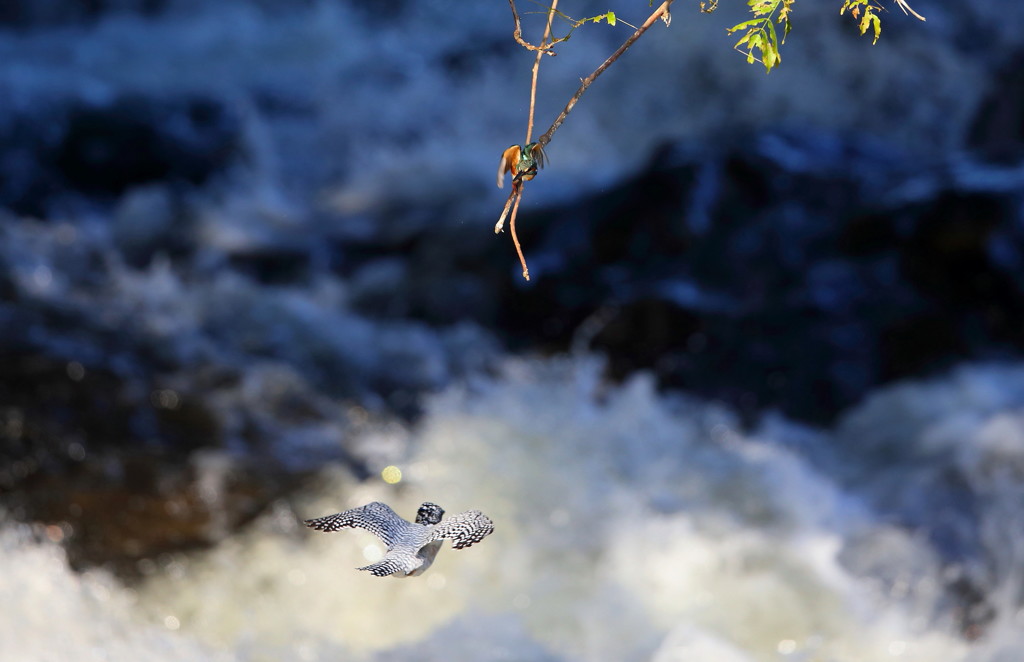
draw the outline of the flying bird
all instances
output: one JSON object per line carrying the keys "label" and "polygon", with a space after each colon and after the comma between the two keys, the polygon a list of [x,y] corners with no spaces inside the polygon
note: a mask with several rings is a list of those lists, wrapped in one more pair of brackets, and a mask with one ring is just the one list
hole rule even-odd
{"label": "flying bird", "polygon": [[431,566],[445,538],[451,540],[453,548],[460,549],[471,546],[493,532],[493,522],[479,510],[471,510],[443,519],[444,510],[435,503],[424,502],[418,510],[415,522],[411,523],[398,516],[388,505],[379,502],[372,503],[336,514],[304,521],[306,525],[319,531],[332,532],[347,528],[362,528],[376,535],[388,547],[385,556],[375,563],[359,568],[379,577],[391,576],[400,577],[419,576]]}
{"label": "flying bird", "polygon": [[530,181],[535,177],[539,169],[545,166],[547,158],[542,146],[537,142],[532,142],[524,146],[520,145],[512,145],[503,152],[499,165],[497,176],[497,187],[502,189],[506,172],[513,176],[513,191],[518,191],[522,181]]}
{"label": "flying bird", "polygon": [[499,162],[497,174],[497,188],[503,188],[506,173],[512,174],[512,190],[507,200],[503,211],[494,229],[495,233],[501,232],[504,222],[514,202],[521,193],[523,182],[532,180],[537,174],[539,169],[545,166],[547,158],[542,146],[539,142],[532,142],[525,145],[512,145],[504,151]]}

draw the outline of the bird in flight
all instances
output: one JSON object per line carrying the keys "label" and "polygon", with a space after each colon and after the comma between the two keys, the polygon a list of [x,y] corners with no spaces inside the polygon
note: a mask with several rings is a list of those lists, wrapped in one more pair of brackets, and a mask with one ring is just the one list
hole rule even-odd
{"label": "bird in flight", "polygon": [[376,535],[387,546],[387,552],[380,560],[370,565],[358,568],[379,577],[391,576],[406,577],[421,575],[431,565],[445,539],[451,539],[453,548],[460,549],[471,546],[493,532],[493,521],[478,510],[471,510],[443,519],[444,510],[435,503],[424,502],[418,510],[415,522],[409,522],[399,516],[386,504],[379,502],[372,503],[339,513],[305,521],[306,526],[320,531],[332,532],[347,528],[362,528]]}
{"label": "bird in flight", "polygon": [[546,163],[547,158],[542,146],[536,141],[523,146],[514,144],[504,151],[500,160],[497,175],[497,188],[503,188],[505,173],[511,174],[513,178],[513,191],[517,193],[521,186],[521,181],[531,181],[536,175],[539,168],[543,168]]}
{"label": "bird in flight", "polygon": [[[537,174],[539,169],[545,166],[547,158],[541,143],[537,142],[532,142],[525,145],[512,145],[504,151],[499,162],[496,181],[498,188],[503,188],[506,173],[512,175],[512,189],[506,203],[503,211],[494,229],[495,233],[501,232],[506,218],[513,204],[521,195],[523,187],[523,182],[532,180]],[[524,277],[526,267],[524,261]]]}

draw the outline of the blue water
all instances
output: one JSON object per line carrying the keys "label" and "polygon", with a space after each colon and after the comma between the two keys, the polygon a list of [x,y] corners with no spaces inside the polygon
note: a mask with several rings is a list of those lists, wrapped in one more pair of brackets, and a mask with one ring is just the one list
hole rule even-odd
{"label": "blue water", "polygon": [[[194,456],[203,500],[218,505],[234,455],[248,452],[244,422],[252,416],[270,447],[260,459],[290,470],[321,468],[320,477],[211,549],[147,560],[141,584],[128,586],[103,571],[72,572],[59,542],[76,532],[9,522],[0,523],[0,661],[299,660],[829,661],[1016,662],[1024,649],[1024,367],[980,364],[876,391],[829,430],[809,428],[768,413],[751,430],[726,406],[658,392],[642,373],[619,387],[603,382],[597,357],[510,358],[488,332],[469,323],[439,328],[400,317],[360,315],[351,302],[404,269],[400,256],[357,283],[337,274],[323,245],[329,237],[404,236],[429,224],[488,234],[503,200],[492,184],[498,154],[524,132],[529,55],[503,47],[512,29],[503,3],[415,2],[391,17],[322,1],[274,15],[240,2],[222,1],[148,18],[114,15],[93,24],[0,35],[0,95],[7,113],[43,113],[69,102],[103,105],[128,93],[177,99],[196,94],[219,100],[238,118],[245,155],[203,188],[184,193],[162,181],[132,188],[117,200],[54,199],[45,219],[4,213],[0,227],[0,261],[9,267],[20,304],[0,303],[0,321],[22,323],[25,311],[59,311],[77,321],[68,328],[31,324],[10,333],[45,355],[67,357],[70,378],[99,365],[132,382],[142,353],[179,368],[158,399],[199,392],[219,421],[224,443]],[[734,14],[698,15],[680,7],[670,30],[659,26],[587,94],[549,148],[552,164],[530,187],[530,203],[555,204],[618,180],[638,168],[662,140],[785,123],[867,132],[896,150],[952,150],[980,96],[995,52],[1013,42],[1024,9],[992,0],[959,10],[914,4],[929,17],[927,31],[891,11],[878,47],[855,41],[832,7],[806,6],[777,71],[767,78],[731,51],[721,29]],[[353,570],[381,552],[375,540],[358,532],[314,536],[298,521],[379,498],[409,517],[422,500],[435,500],[452,512],[477,507],[496,520],[496,534],[469,550],[444,550],[427,575],[410,581],[380,580]],[[622,30],[590,25],[542,68],[538,122],[542,131],[586,74],[625,36]],[[304,282],[269,286],[230,267],[234,259],[283,247],[312,255]],[[181,231],[197,249],[186,260],[160,255],[138,267],[129,258]],[[428,393],[415,423],[389,416],[395,394]],[[842,274],[817,273],[815,294],[823,307],[841,299]],[[687,282],[670,296],[717,307],[723,303]],[[992,51],[936,47],[963,37],[966,24]],[[198,388],[200,369],[210,365],[240,379]],[[344,468],[342,446],[373,473],[362,482]],[[402,469],[403,481],[390,486],[376,476],[389,464]],[[641,3],[619,15],[637,24],[647,8]],[[288,405],[296,399],[312,414],[297,421]],[[121,347],[96,343],[103,332],[115,333]]]}

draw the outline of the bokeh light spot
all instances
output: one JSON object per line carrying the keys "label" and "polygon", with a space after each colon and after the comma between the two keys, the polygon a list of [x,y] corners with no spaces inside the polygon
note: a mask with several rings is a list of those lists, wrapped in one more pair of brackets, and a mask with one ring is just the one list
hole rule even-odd
{"label": "bokeh light spot", "polygon": [[389,484],[396,484],[402,480],[402,473],[400,469],[393,465],[391,465],[384,468],[381,473],[382,479]]}

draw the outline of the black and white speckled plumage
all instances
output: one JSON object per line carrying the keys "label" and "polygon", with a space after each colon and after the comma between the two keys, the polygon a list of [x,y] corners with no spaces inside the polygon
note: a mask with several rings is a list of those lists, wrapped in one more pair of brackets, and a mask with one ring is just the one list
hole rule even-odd
{"label": "black and white speckled plumage", "polygon": [[380,561],[358,569],[380,577],[392,575],[399,577],[420,575],[431,565],[444,539],[451,539],[454,549],[461,549],[479,542],[494,530],[493,522],[479,510],[467,511],[443,520],[444,510],[438,505],[428,502],[423,503],[419,509],[414,524],[400,517],[386,504],[379,502],[372,503],[340,513],[305,521],[306,525],[319,531],[332,532],[347,528],[362,528],[376,535],[387,547],[387,552]]}

